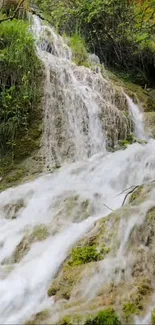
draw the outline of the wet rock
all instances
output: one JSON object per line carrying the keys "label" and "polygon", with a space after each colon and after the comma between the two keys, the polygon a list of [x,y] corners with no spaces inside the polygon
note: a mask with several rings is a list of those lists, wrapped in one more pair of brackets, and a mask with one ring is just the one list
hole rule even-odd
{"label": "wet rock", "polygon": [[96,64],[100,64],[100,60],[98,56],[94,54],[89,54],[88,58],[90,62]]}
{"label": "wet rock", "polygon": [[144,119],[146,130],[154,139],[155,137],[155,112],[145,112],[144,115]]}

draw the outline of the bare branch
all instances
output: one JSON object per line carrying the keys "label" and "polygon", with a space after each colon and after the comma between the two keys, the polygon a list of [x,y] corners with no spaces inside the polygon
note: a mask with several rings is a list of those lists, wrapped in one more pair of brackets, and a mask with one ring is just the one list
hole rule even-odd
{"label": "bare branch", "polygon": [[110,208],[110,207],[103,203],[103,205],[111,211],[113,212],[114,210]]}
{"label": "bare branch", "polygon": [[122,206],[124,205],[127,198],[129,194],[133,193],[140,185],[135,186],[131,191],[130,191],[126,194],[123,201]]}
{"label": "bare branch", "polygon": [[24,0],[21,0],[18,4],[12,16],[1,19],[0,22],[1,23],[5,21],[12,20],[15,18],[16,14],[17,13],[20,8],[21,10],[21,5],[23,4]]}

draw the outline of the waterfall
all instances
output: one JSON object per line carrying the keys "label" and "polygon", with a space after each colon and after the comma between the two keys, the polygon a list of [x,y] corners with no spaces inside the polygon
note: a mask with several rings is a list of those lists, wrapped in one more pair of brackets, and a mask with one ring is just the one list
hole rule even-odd
{"label": "waterfall", "polygon": [[[72,52],[61,36],[56,34],[53,28],[42,24],[38,17],[34,16],[34,21],[33,30],[37,39],[37,48],[38,54],[45,66],[45,76],[46,74],[44,97],[45,127],[43,139],[43,148],[45,160],[45,167],[48,171],[54,166],[61,165],[66,160],[70,162],[85,159],[101,152],[105,152],[106,148],[110,141],[117,142],[119,135],[126,136],[129,128],[128,121],[126,117],[116,104],[116,91],[110,82],[102,76],[100,70],[96,73],[89,69],[82,66],[75,65],[72,60]],[[122,92],[118,105],[121,106],[121,101],[126,101],[125,97]]]}
{"label": "waterfall", "polygon": [[129,108],[129,112],[130,112],[134,125],[134,133],[136,137],[140,139],[145,140],[147,139],[147,137],[144,130],[143,117],[143,115],[139,108],[137,104],[135,104],[131,98],[129,96],[125,95],[127,99]]}
{"label": "waterfall", "polygon": [[[51,307],[55,308],[55,300],[46,296],[49,286],[74,245],[88,233],[94,226],[97,220],[101,219],[110,214],[112,210],[120,208],[126,194],[126,189],[155,179],[155,141],[151,140],[145,145],[136,143],[123,150],[112,153],[106,152],[107,132],[107,127],[114,129],[116,141],[118,139],[117,128],[119,119],[119,127],[126,119],[123,114],[117,107],[115,100],[115,90],[111,88],[111,84],[98,73],[94,73],[89,69],[82,67],[77,67],[72,61],[72,53],[61,37],[57,35],[51,27],[42,25],[36,16],[33,30],[37,38],[38,54],[44,63],[46,76],[44,104],[45,114],[45,128],[42,141],[45,159],[45,167],[50,170],[55,163],[63,166],[52,173],[46,173],[34,181],[12,188],[0,193],[0,319],[0,324],[23,324],[38,312]],[[139,218],[140,211],[136,211],[133,219],[122,227],[121,242],[116,255],[111,260],[105,261],[96,276],[93,275],[85,289],[86,296],[93,289],[94,294],[103,283],[103,279],[113,278],[115,269],[121,267],[121,262],[126,263],[126,246],[131,230]],[[137,107],[128,99],[131,110],[135,119],[135,133],[139,138],[143,137],[141,128],[137,118]]]}

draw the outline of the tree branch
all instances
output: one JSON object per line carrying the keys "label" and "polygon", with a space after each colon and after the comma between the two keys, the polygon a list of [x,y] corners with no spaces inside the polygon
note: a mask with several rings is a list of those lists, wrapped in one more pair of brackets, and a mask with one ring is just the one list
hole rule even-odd
{"label": "tree branch", "polygon": [[126,194],[123,201],[122,205],[123,207],[128,196],[129,195],[135,191],[140,185],[135,186],[131,191],[130,191]]}
{"label": "tree branch", "polygon": [[5,21],[12,20],[15,18],[16,14],[17,13],[20,8],[21,10],[21,5],[23,4],[24,0],[21,0],[17,6],[12,16],[8,17],[5,18],[0,20],[0,24],[1,23]]}

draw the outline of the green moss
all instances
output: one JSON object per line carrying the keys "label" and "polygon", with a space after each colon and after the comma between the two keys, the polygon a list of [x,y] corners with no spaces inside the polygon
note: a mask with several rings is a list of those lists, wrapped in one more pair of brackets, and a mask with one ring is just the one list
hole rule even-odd
{"label": "green moss", "polygon": [[48,295],[49,297],[54,296],[55,296],[58,290],[57,288],[52,286],[53,287],[50,287],[48,291]]}
{"label": "green moss", "polygon": [[130,198],[129,203],[131,203],[137,199],[141,194],[143,187],[144,186],[139,186],[132,194]]}
{"label": "green moss", "polygon": [[73,325],[73,322],[72,324],[71,320],[69,316],[66,316],[61,320],[60,325]]}
{"label": "green moss", "polygon": [[135,142],[134,134],[132,133],[129,134],[127,139],[119,140],[119,145],[124,149],[126,149],[128,145],[129,145]]}
{"label": "green moss", "polygon": [[138,310],[138,309],[134,302],[130,301],[126,302],[123,306],[123,310],[126,318],[128,320],[132,315],[137,314]]}
{"label": "green moss", "polygon": [[100,254],[104,254],[102,255],[104,256],[110,252],[110,248],[105,246],[103,246],[100,251]]}
{"label": "green moss", "polygon": [[92,317],[86,320],[87,321],[83,324],[86,325],[121,325],[121,323],[117,315],[114,310],[115,309],[109,308],[99,312],[95,317]]}
{"label": "green moss", "polygon": [[55,296],[55,300],[59,300],[63,298],[67,300],[70,298],[73,287],[75,287],[78,282],[79,284],[80,278],[81,280],[82,273],[85,267],[85,265],[78,265],[70,267],[67,263],[63,266],[63,267],[60,273],[56,279],[54,281],[50,287],[48,291],[48,296]]}
{"label": "green moss", "polygon": [[151,314],[151,325],[155,325],[155,310],[153,310]]}
{"label": "green moss", "polygon": [[97,251],[96,246],[94,245],[91,246],[77,247],[72,250],[71,258],[70,259],[68,263],[71,266],[79,265],[101,260],[103,257],[101,253]]}
{"label": "green moss", "polygon": [[48,310],[44,310],[44,311],[37,313],[31,320],[26,322],[25,325],[37,325],[46,320],[49,316],[49,312]]}
{"label": "green moss", "polygon": [[146,107],[145,111],[148,112],[154,112],[155,110],[155,98],[152,98],[151,96],[149,97],[148,98],[146,102]]}
{"label": "green moss", "polygon": [[46,239],[49,235],[49,233],[46,226],[44,225],[38,225],[40,226],[36,226],[33,231],[31,235],[31,238],[36,241],[41,241]]}
{"label": "green moss", "polygon": [[120,139],[119,144],[123,149],[126,149],[129,144],[130,146],[130,142],[127,140],[121,140]]}
{"label": "green moss", "polygon": [[151,281],[150,280],[145,278],[145,279],[142,280],[138,287],[138,295],[139,297],[137,298],[140,298],[140,295],[143,300],[143,297],[149,294],[150,294],[150,293],[152,289],[151,285]]}
{"label": "green moss", "polygon": [[143,306],[142,301],[143,297],[142,294],[138,293],[140,292],[138,291],[135,296],[136,297],[133,297],[132,301],[129,301],[124,304],[123,307],[124,314],[127,320],[129,320],[130,319],[132,315],[140,313],[138,312],[143,309]]}
{"label": "green moss", "polygon": [[[17,167],[17,166],[9,164],[8,165],[5,170],[2,166],[0,173],[0,176],[2,176],[2,180],[0,182],[0,191],[2,191],[9,187],[17,185],[20,183],[21,183],[21,181],[27,174],[27,169],[22,166],[19,166],[18,170]],[[6,170],[9,169],[10,168],[11,170],[8,174]],[[5,171],[4,173],[4,169]]]}
{"label": "green moss", "polygon": [[15,169],[15,172],[11,175],[6,177],[5,179],[7,183],[15,183],[19,181],[24,175],[25,174],[25,170],[24,169],[20,169],[16,171]]}
{"label": "green moss", "polygon": [[42,115],[40,111],[40,117],[38,118],[37,114],[34,118],[35,120],[35,124],[33,125],[32,126],[24,136],[20,138],[20,137],[16,140],[16,144],[14,148],[14,160],[17,161],[18,161],[27,157],[31,155],[33,151],[34,151],[40,148],[40,139],[42,132],[42,130],[41,125],[37,125],[36,122],[40,123],[41,121]]}
{"label": "green moss", "polygon": [[148,221],[154,221],[155,219],[155,207],[151,208],[147,213],[146,218]]}

